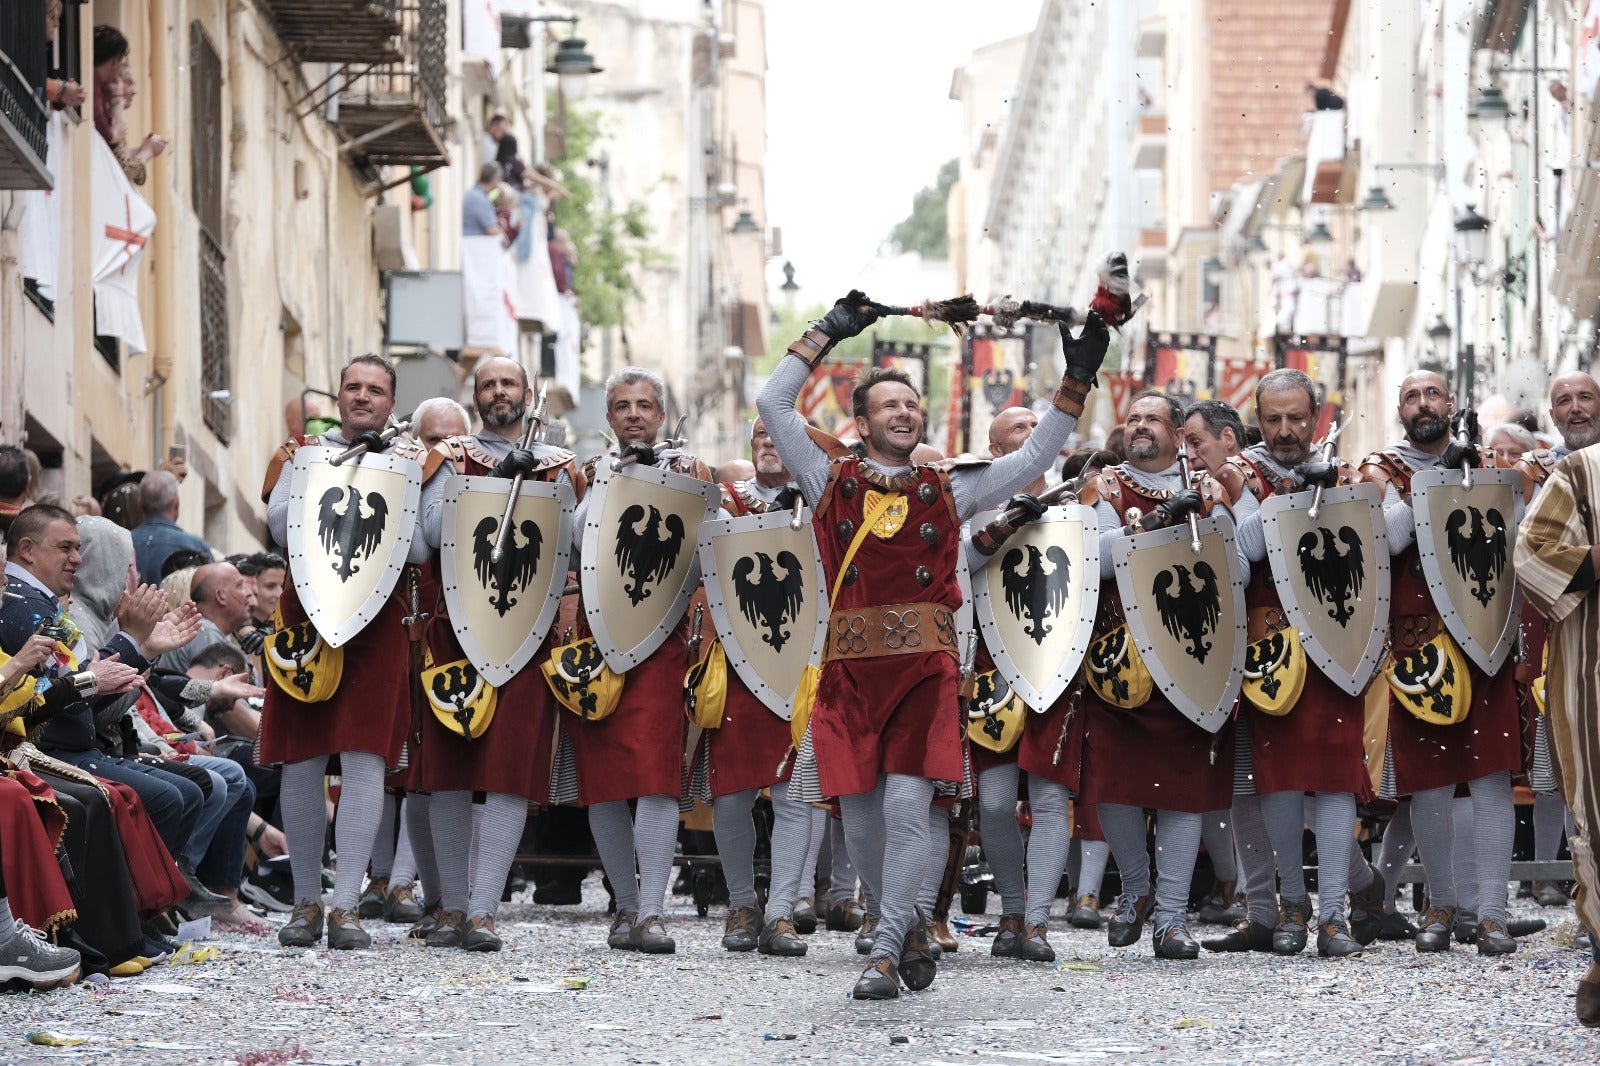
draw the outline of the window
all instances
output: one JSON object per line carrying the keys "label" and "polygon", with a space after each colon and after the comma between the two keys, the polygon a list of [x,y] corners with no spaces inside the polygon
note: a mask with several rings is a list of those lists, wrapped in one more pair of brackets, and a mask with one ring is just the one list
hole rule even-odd
{"label": "window", "polygon": [[197,20],[191,27],[191,171],[192,203],[200,226],[198,259],[202,412],[204,422],[224,444],[231,439],[232,392],[226,273],[223,243],[223,185],[222,74],[221,59]]}

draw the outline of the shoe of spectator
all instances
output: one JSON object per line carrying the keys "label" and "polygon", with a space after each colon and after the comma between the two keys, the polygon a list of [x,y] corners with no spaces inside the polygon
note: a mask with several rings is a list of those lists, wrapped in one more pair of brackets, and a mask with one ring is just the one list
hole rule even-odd
{"label": "shoe of spectator", "polygon": [[40,990],[71,984],[79,977],[82,959],[77,951],[52,945],[40,933],[20,920],[15,920],[11,930],[0,932],[5,938],[0,943],[0,981],[21,980]]}
{"label": "shoe of spectator", "polygon": [[462,946],[469,951],[500,951],[504,943],[496,932],[493,918],[486,915],[479,915],[468,919],[468,927]]}
{"label": "shoe of spectator", "polygon": [[228,897],[212,892],[198,881],[192,870],[185,863],[178,866],[190,891],[189,895],[178,903],[179,909],[191,919],[224,914],[232,910],[235,905],[234,901]]}
{"label": "shoe of spectator", "polygon": [[239,893],[242,898],[272,913],[290,913],[294,908],[293,885],[287,855],[273,859],[259,861],[254,869],[247,872],[239,888]]}
{"label": "shoe of spectator", "polygon": [[377,919],[383,917],[385,901],[388,894],[388,877],[380,878],[374,877],[369,880],[365,889],[358,901],[357,914],[359,919]]}
{"label": "shoe of spectator", "polygon": [[148,958],[141,956],[136,956],[110,968],[109,974],[114,977],[132,977],[141,974],[153,964]]}
{"label": "shoe of spectator", "polygon": [[176,952],[178,946],[164,940],[160,940],[145,936],[141,950],[142,956],[156,963],[164,961]]}
{"label": "shoe of spectator", "polygon": [[813,899],[806,897],[798,900],[791,915],[796,931],[804,935],[815,933],[818,923],[818,918]]}
{"label": "shoe of spectator", "polygon": [[845,931],[854,932],[861,928],[864,911],[862,904],[856,899],[851,898],[835,903],[827,910],[826,921],[826,929],[830,931]]}
{"label": "shoe of spectator", "polygon": [[340,908],[334,908],[329,911],[328,920],[328,945],[333,950],[361,950],[371,947],[371,937],[361,926],[357,915]]}
{"label": "shoe of spectator", "polygon": [[402,884],[391,887],[384,900],[382,916],[384,921],[397,924],[413,924],[423,917],[424,909],[416,897],[413,884]]}
{"label": "shoe of spectator", "polygon": [[1559,885],[1552,881],[1540,881],[1533,884],[1533,897],[1540,906],[1549,907],[1558,907],[1567,905],[1570,901]]}
{"label": "shoe of spectator", "polygon": [[425,940],[431,933],[437,929],[444,913],[441,905],[425,906],[423,916],[407,931],[406,938]]}
{"label": "shoe of spectator", "polygon": [[323,909],[320,903],[307,901],[303,901],[294,907],[290,920],[279,930],[278,937],[281,946],[293,948],[310,948],[316,946],[321,940],[324,929]]}
{"label": "shoe of spectator", "polygon": [[463,945],[466,923],[466,914],[458,909],[442,913],[437,925],[425,938],[426,945],[431,948],[458,948]]}
{"label": "shoe of spectator", "polygon": [[855,939],[855,948],[858,954],[865,955],[870,955],[876,940],[879,917],[869,913],[864,916]]}

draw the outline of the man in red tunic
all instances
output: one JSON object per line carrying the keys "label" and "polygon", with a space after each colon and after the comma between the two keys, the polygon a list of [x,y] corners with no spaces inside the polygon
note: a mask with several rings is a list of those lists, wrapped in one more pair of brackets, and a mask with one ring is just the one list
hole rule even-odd
{"label": "man in red tunic", "polygon": [[757,401],[762,420],[815,515],[813,519],[832,605],[829,635],[808,733],[821,793],[839,797],[850,850],[865,881],[876,889],[882,915],[867,967],[852,991],[856,999],[898,997],[900,980],[914,991],[930,986],[937,972],[927,940],[927,917],[915,908],[929,856],[929,814],[936,780],[959,781],[963,775],[954,612],[962,602],[957,575],[963,522],[982,509],[1003,503],[1049,468],[1075,425],[1110,341],[1105,323],[1092,313],[1080,339],[1061,329],[1067,364],[1061,385],[1025,447],[992,463],[959,466],[949,471],[912,464],[910,457],[926,427],[919,394],[903,372],[875,368],[856,386],[851,403],[866,457],[815,443],[795,405],[807,378],[838,341],[858,334],[878,318],[864,294],[852,291],[793,345]]}
{"label": "man in red tunic", "polygon": [[[1463,722],[1438,726],[1415,717],[1391,694],[1389,718],[1389,756],[1395,795],[1411,794],[1411,819],[1427,877],[1430,905],[1420,919],[1415,940],[1418,952],[1448,951],[1456,915],[1457,889],[1452,870],[1452,799],[1458,786],[1466,784],[1471,794],[1479,915],[1476,940],[1480,955],[1513,953],[1518,945],[1507,929],[1506,900],[1514,830],[1512,774],[1521,769],[1521,730],[1510,662],[1491,677],[1467,659],[1472,702]],[[1390,637],[1394,654],[1405,654],[1443,630],[1441,612],[1423,575],[1415,537],[1410,485],[1415,473],[1437,467],[1479,466],[1476,447],[1451,442],[1450,419],[1456,404],[1442,376],[1427,370],[1407,376],[1400,385],[1398,414],[1406,439],[1362,460],[1363,477],[1384,484],[1384,510],[1389,547],[1393,555]]]}
{"label": "man in red tunic", "polygon": [[[425,939],[429,947],[459,947],[479,951],[499,951],[502,945],[493,921],[522,835],[530,803],[549,802],[556,703],[538,665],[549,653],[549,634],[543,648],[498,693],[496,714],[485,736],[472,740],[445,727],[434,715],[424,715],[421,765],[415,779],[417,789],[432,794],[428,805],[433,851],[439,868],[441,915]],[[524,423],[533,395],[524,367],[509,358],[497,357],[481,362],[474,373],[474,395],[482,428],[479,434],[447,437],[434,448],[443,461],[423,488],[420,529],[431,551],[439,548],[446,486],[452,474],[505,478],[508,493],[512,478],[567,484],[581,497],[585,483],[570,452],[538,441],[523,449]],[[440,595],[428,633],[435,665],[465,659]],[[482,817],[478,824],[476,866],[468,870],[473,834],[473,792],[484,793]]]}
{"label": "man in red tunic", "polygon": [[[1370,779],[1364,764],[1364,696],[1351,696],[1309,663],[1301,662],[1306,676],[1301,694],[1287,713],[1267,713],[1251,702],[1248,692],[1239,705],[1237,757],[1249,770],[1236,766],[1235,781],[1248,783],[1271,841],[1283,902],[1269,943],[1277,954],[1296,954],[1307,945],[1311,909],[1303,875],[1304,794],[1315,793],[1319,904],[1317,946],[1320,956],[1356,955],[1362,947],[1351,934],[1345,910],[1345,895],[1354,845],[1357,796],[1370,792]],[[1317,406],[1314,382],[1299,370],[1279,369],[1261,378],[1255,393],[1257,417],[1264,439],[1228,461],[1221,480],[1235,499],[1235,512],[1240,517],[1239,539],[1253,571],[1245,592],[1250,642],[1260,641],[1288,624],[1269,566],[1259,501],[1317,485],[1328,487],[1352,481],[1354,473],[1312,455]],[[1251,878],[1252,903],[1258,891],[1270,896],[1273,877],[1270,867],[1259,885]]]}
{"label": "man in red tunic", "polygon": [[[358,897],[376,837],[384,801],[384,766],[399,764],[411,718],[408,643],[403,623],[407,582],[403,575],[390,599],[362,631],[343,646],[343,674],[337,690],[326,700],[309,704],[288,694],[280,684],[269,685],[259,733],[260,764],[283,763],[281,801],[297,903],[289,921],[279,932],[280,944],[293,947],[313,947],[323,935],[321,863],[327,828],[323,781],[330,757],[338,755],[341,790],[336,828],[337,871],[327,924],[329,947],[360,950],[372,942],[357,918]],[[269,465],[264,487],[269,528],[277,544],[286,548],[290,498],[290,470],[294,453],[301,445],[322,445],[339,450],[359,443],[378,453],[390,448],[380,435],[394,407],[395,374],[388,360],[371,354],[354,357],[341,371],[337,403],[342,427],[315,437],[296,437],[282,445]],[[293,584],[287,586],[279,605],[286,627],[308,621]],[[413,535],[408,562],[415,566],[427,562],[428,548],[423,536]],[[397,442],[391,452],[420,461],[425,457],[419,447]]]}
{"label": "man in red tunic", "polygon": [[[620,701],[614,713],[600,720],[580,720],[574,715],[561,715],[562,739],[557,758],[557,775],[567,768],[576,772],[576,796],[555,795],[557,802],[573,798],[588,808],[591,831],[616,897],[617,914],[607,939],[610,948],[656,954],[674,954],[676,945],[662,921],[678,826],[686,720],[682,701],[686,665],[687,614],[659,649],[625,673]],[[606,418],[621,452],[639,455],[639,462],[710,482],[710,469],[696,457],[656,442],[666,420],[665,385],[659,374],[637,366],[616,371],[605,384]],[[580,504],[574,520],[574,531],[583,530],[589,499]],[[604,456],[586,462],[587,476]],[[578,570],[578,544],[574,545],[572,568]]]}
{"label": "man in red tunic", "polygon": [[[1136,944],[1146,919],[1154,915],[1153,943],[1157,958],[1196,959],[1200,947],[1189,935],[1186,919],[1187,893],[1200,843],[1202,813],[1227,807],[1231,797],[1231,736],[1212,734],[1183,715],[1152,685],[1148,698],[1138,703],[1133,687],[1115,680],[1132,670],[1131,654],[1105,687],[1086,692],[1079,718],[1082,723],[1081,792],[1094,797],[1101,824],[1121,872],[1124,893],[1108,926],[1108,941],[1113,948]],[[1128,460],[1089,482],[1079,499],[1095,506],[1100,526],[1101,592],[1094,636],[1097,642],[1124,623],[1123,605],[1114,580],[1114,544],[1130,531],[1152,531],[1183,522],[1190,514],[1228,513],[1228,498],[1208,474],[1200,474],[1193,487],[1185,484],[1178,459],[1179,405],[1168,396],[1154,392],[1135,397],[1123,426]],[[1157,895],[1151,896],[1145,808],[1156,809]]]}

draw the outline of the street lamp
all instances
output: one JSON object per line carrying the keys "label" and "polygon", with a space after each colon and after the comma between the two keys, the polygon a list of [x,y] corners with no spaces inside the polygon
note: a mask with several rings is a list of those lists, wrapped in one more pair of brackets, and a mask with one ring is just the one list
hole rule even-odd
{"label": "street lamp", "polygon": [[1385,211],[1394,209],[1394,205],[1387,195],[1385,188],[1379,185],[1371,186],[1363,202],[1359,206],[1360,211]]}
{"label": "street lamp", "polygon": [[559,43],[556,53],[545,71],[557,74],[561,92],[569,99],[580,99],[586,92],[588,76],[602,72],[603,68],[598,66],[593,56],[586,51],[586,40],[570,36]]}
{"label": "street lamp", "polygon": [[1326,246],[1332,243],[1333,237],[1325,222],[1319,220],[1305,235],[1304,242],[1309,245],[1316,246]]}
{"label": "street lamp", "polygon": [[1474,275],[1474,280],[1487,259],[1488,231],[1492,223],[1469,205],[1454,221],[1454,248],[1458,261]]}
{"label": "street lamp", "polygon": [[1495,121],[1504,122],[1508,120],[1511,112],[1507,101],[1498,86],[1491,84],[1478,90],[1468,110],[1469,123],[1474,127],[1474,132],[1480,131],[1488,124]]}
{"label": "street lamp", "polygon": [[750,247],[762,233],[762,229],[749,210],[741,210],[730,229],[729,233],[736,238],[741,246]]}

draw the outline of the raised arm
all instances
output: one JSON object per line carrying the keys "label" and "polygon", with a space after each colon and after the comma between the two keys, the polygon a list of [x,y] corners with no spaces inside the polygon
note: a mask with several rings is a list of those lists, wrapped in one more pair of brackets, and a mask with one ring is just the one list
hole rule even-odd
{"label": "raised arm", "polygon": [[951,483],[958,514],[964,519],[985,508],[992,507],[1021,490],[1052,465],[1082,415],[1089,391],[1093,388],[1109,344],[1109,330],[1098,314],[1091,311],[1079,336],[1074,339],[1066,322],[1059,325],[1064,359],[1063,376],[1049,408],[1023,447],[981,468],[964,468],[951,473]]}
{"label": "raised arm", "polygon": [[797,407],[798,397],[808,378],[840,340],[855,336],[877,320],[877,314],[870,309],[868,297],[859,291],[853,290],[834,304],[829,313],[789,347],[786,355],[757,398],[757,409],[778,453],[810,507],[816,507],[825,487],[831,457],[807,434],[807,424]]}

